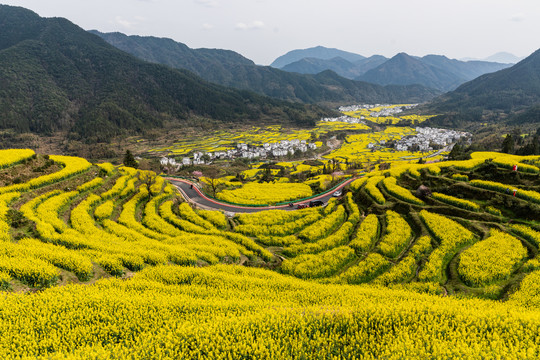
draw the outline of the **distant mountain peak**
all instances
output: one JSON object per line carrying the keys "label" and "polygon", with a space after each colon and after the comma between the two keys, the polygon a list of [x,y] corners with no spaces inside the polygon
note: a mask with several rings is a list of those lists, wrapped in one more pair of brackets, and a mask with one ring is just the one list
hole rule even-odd
{"label": "distant mountain peak", "polygon": [[446,91],[454,89],[461,84],[486,73],[497,71],[509,65],[486,62],[472,62],[468,63],[448,58],[442,55],[428,55],[421,58],[410,55],[404,52],[400,52],[384,63],[368,71],[356,79],[383,85],[388,85],[392,84],[403,85],[419,84],[442,91]]}
{"label": "distant mountain peak", "polygon": [[293,50],[277,58],[270,66],[277,68],[282,68],[290,64],[305,58],[315,58],[323,60],[328,60],[336,57],[340,57],[350,62],[354,62],[360,60],[365,59],[365,57],[361,55],[337,49],[324,47],[319,45],[319,46],[303,49],[299,49]]}
{"label": "distant mountain peak", "polygon": [[482,60],[487,61],[503,63],[510,63],[514,64],[517,63],[523,59],[523,57],[519,57],[508,52],[499,52]]}
{"label": "distant mountain peak", "polygon": [[488,57],[482,59],[470,57],[461,58],[460,61],[483,61],[500,63],[507,64],[515,64],[524,59],[526,57],[519,57],[515,55],[508,52],[499,52],[497,53],[492,55]]}

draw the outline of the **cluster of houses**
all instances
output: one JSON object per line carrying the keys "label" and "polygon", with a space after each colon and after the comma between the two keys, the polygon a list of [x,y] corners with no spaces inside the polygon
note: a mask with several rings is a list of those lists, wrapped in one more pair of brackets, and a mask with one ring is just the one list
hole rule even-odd
{"label": "cluster of houses", "polygon": [[391,105],[383,104],[362,104],[358,105],[354,105],[342,106],[338,108],[339,111],[344,112],[350,112],[357,111],[365,109],[370,109],[382,106],[389,106]]}
{"label": "cluster of houses", "polygon": [[183,166],[205,164],[217,159],[234,159],[241,158],[252,159],[257,158],[280,157],[289,155],[293,155],[296,151],[305,152],[316,149],[317,145],[313,143],[309,143],[305,140],[294,139],[292,140],[284,140],[272,143],[266,143],[261,146],[255,146],[244,143],[238,143],[235,149],[230,149],[225,151],[207,152],[209,153],[197,152],[193,153],[193,157],[183,157],[181,163],[177,163],[174,158],[164,157],[160,160],[162,166],[166,166],[176,168]]}
{"label": "cluster of houses", "polygon": [[343,115],[345,116],[330,118],[322,118],[321,121],[326,122],[341,122],[354,124],[361,123],[365,124],[364,120],[363,122],[364,117],[362,116],[359,118],[351,117],[347,116]]}
{"label": "cluster of houses", "polygon": [[424,128],[416,127],[417,135],[408,136],[401,139],[394,144],[394,148],[398,151],[420,151],[425,152],[434,150],[434,146],[441,148],[454,144],[460,140],[470,141],[472,137],[471,133],[452,130],[434,128],[424,127]]}
{"label": "cluster of houses", "polygon": [[[399,113],[403,112],[405,110],[413,108],[419,104],[402,105],[404,106],[393,107],[389,104],[362,104],[360,105],[352,105],[339,107],[339,111],[344,112],[349,112],[353,111],[366,110],[382,107],[381,111],[375,112],[370,112],[370,117],[383,117],[392,116]],[[363,117],[360,118],[363,119]]]}

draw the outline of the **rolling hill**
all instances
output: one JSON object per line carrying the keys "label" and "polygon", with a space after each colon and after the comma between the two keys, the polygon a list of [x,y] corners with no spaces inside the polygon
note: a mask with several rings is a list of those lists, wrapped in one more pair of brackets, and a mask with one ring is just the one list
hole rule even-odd
{"label": "rolling hill", "polygon": [[104,141],[126,132],[140,132],[146,129],[160,127],[167,123],[180,126],[189,120],[193,123],[209,120],[240,123],[270,119],[274,122],[302,124],[310,124],[328,111],[319,108],[272,99],[249,92],[229,89],[206,82],[192,73],[142,61],[109,45],[100,38],[61,18],[43,18],[24,8],[1,5],[0,13],[0,128],[40,134],[51,134],[57,131],[69,133],[71,138],[89,141]]}

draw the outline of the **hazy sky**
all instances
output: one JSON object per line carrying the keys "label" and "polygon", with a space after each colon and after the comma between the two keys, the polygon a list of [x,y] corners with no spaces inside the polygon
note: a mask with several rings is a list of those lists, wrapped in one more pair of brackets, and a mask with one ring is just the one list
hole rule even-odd
{"label": "hazy sky", "polygon": [[95,29],[105,32],[119,31],[131,35],[148,35],[171,38],[193,48],[208,47],[234,50],[262,65],[268,65],[277,57],[293,49],[300,49],[321,45],[358,53],[365,56],[379,54],[390,57],[399,52],[406,52],[411,55],[442,54],[452,58],[474,57],[483,58],[503,50],[519,56],[528,55],[540,47],[540,0],[294,0],[11,0],[0,0],[0,3],[26,7],[45,17],[64,17],[85,29]]}

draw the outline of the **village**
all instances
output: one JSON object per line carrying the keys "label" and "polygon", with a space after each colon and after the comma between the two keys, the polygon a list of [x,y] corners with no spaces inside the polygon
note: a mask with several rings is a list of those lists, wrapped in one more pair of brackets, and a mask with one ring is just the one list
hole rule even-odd
{"label": "village", "polygon": [[[381,108],[380,111],[376,111],[370,112],[370,117],[383,117],[392,116],[399,113],[403,112],[405,110],[411,109],[419,105],[418,104],[414,104],[398,106],[394,106],[389,104],[361,104],[359,105],[352,105],[339,107],[339,111],[344,112],[354,112],[362,110],[367,110]],[[363,119],[363,117],[360,118]]]}
{"label": "village", "polygon": [[[396,151],[417,151],[426,152],[441,149],[456,143],[460,140],[470,142],[472,138],[472,134],[467,132],[462,132],[451,130],[426,127],[417,127],[416,130],[417,134],[404,137],[393,144]],[[380,144],[387,147],[393,145],[385,143],[386,144]],[[368,147],[369,147],[373,148],[375,144],[369,144]]]}
{"label": "village", "polygon": [[240,143],[236,144],[236,148],[223,151],[209,152],[205,153],[201,152],[194,152],[192,157],[183,157],[179,164],[173,157],[162,157],[160,161],[161,165],[170,167],[179,168],[183,166],[196,165],[202,165],[211,163],[216,160],[223,160],[227,159],[231,160],[240,158],[247,159],[257,159],[277,158],[300,153],[305,153],[309,150],[316,150],[318,146],[314,143],[310,143],[305,140],[294,139],[292,140],[282,140],[278,142],[270,143],[265,143],[261,146],[250,145],[245,143]]}
{"label": "village", "polygon": [[340,122],[352,124],[357,124],[362,123],[360,124],[365,124],[364,119],[364,117],[359,118],[342,115],[344,116],[329,118],[322,118],[321,121],[326,122]]}

